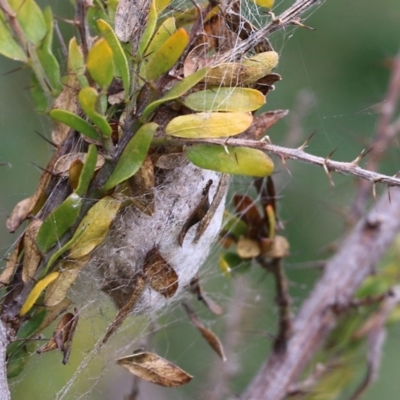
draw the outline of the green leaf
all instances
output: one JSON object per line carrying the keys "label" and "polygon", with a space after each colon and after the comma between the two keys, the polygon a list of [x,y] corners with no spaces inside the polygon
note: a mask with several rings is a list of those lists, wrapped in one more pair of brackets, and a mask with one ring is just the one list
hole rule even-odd
{"label": "green leaf", "polygon": [[176,31],[175,18],[171,17],[164,21],[157,31],[149,45],[146,51],[146,55],[150,56],[166,42],[166,40],[170,38]]}
{"label": "green leaf", "polygon": [[106,118],[98,112],[100,97],[95,89],[90,87],[86,87],[80,90],[78,97],[79,101],[82,108],[88,116],[98,127],[106,138],[111,137],[112,129],[108,122]]}
{"label": "green leaf", "polygon": [[85,161],[83,168],[79,177],[79,181],[78,186],[74,192],[80,196],[83,196],[86,192],[95,171],[97,160],[97,149],[95,145],[91,144],[89,147],[88,152],[86,156]]}
{"label": "green leaf", "polygon": [[104,186],[104,190],[109,190],[134,175],[139,170],[145,159],[154,134],[159,126],[155,123],[151,122],[142,126],[136,133],[127,145],[118,161],[116,166],[110,177],[108,179]]}
{"label": "green leaf", "polygon": [[248,112],[258,110],[265,102],[265,96],[257,90],[248,88],[242,88],[238,87],[234,88],[226,87],[219,87],[217,88],[194,92],[189,95],[183,100],[183,104],[194,111],[213,112],[223,111],[234,112]]}
{"label": "green leaf", "polygon": [[111,48],[105,39],[102,38],[97,41],[90,50],[88,54],[87,62],[86,66],[91,76],[101,88],[104,92],[108,88],[111,83],[113,79],[114,75],[113,53]]}
{"label": "green leaf", "polygon": [[96,130],[91,124],[75,114],[71,113],[71,112],[59,109],[52,109],[49,114],[51,118],[66,125],[88,137],[93,140],[99,140],[99,134]]}
{"label": "green leaf", "polygon": [[178,61],[189,42],[189,35],[182,27],[164,42],[162,46],[156,50],[153,54],[149,56],[149,60],[145,68],[146,72],[146,78],[149,80],[154,80],[158,78],[163,74],[170,70],[175,64]]}
{"label": "green leaf", "polygon": [[48,109],[48,99],[44,93],[43,90],[40,85],[35,74],[32,74],[31,79],[30,91],[35,105],[36,111],[39,113],[45,113]]}
{"label": "green leaf", "polygon": [[32,0],[8,0],[10,7],[16,12],[16,16],[18,21],[28,40],[35,45],[36,45],[43,39],[46,34],[47,30],[46,22],[42,12],[39,6]]}
{"label": "green leaf", "polygon": [[[45,308],[37,308],[32,314],[31,318],[24,323],[18,331],[16,337],[19,339],[26,339],[31,337],[37,330],[41,325],[46,315],[47,311]],[[24,345],[24,341],[16,341],[12,343],[7,347],[7,355],[11,355]]]}
{"label": "green leaf", "polygon": [[9,58],[15,60],[21,61],[26,63],[28,59],[25,53],[15,40],[13,39],[12,35],[7,26],[4,19],[4,15],[0,12],[0,53]]}
{"label": "green leaf", "polygon": [[252,114],[247,113],[200,113],[181,116],[172,119],[168,124],[165,131],[168,135],[185,138],[214,138],[234,136],[244,131],[249,128],[253,120]]}
{"label": "green leaf", "polygon": [[158,15],[160,15],[163,10],[171,3],[171,0],[155,0],[155,7],[157,11]]}
{"label": "green leaf", "polygon": [[86,69],[83,54],[81,47],[77,44],[75,36],[69,41],[68,58],[68,64],[71,71],[75,73],[79,82],[82,87],[86,87],[89,85],[85,74]]}
{"label": "green leaf", "polygon": [[39,230],[36,240],[38,248],[42,253],[46,253],[49,249],[57,243],[68,229],[74,224],[79,214],[82,203],[82,198],[75,193],[73,193],[62,202],[56,209],[52,211],[48,217],[44,221]]}
{"label": "green leaf", "polygon": [[262,151],[243,147],[236,147],[228,146],[224,147],[215,145],[194,145],[186,148],[186,155],[191,162],[200,168],[214,170],[220,172],[237,175],[243,175],[259,177],[264,177],[272,174],[274,167],[272,160]]}
{"label": "green leaf", "polygon": [[43,40],[40,44],[37,49],[37,53],[41,64],[45,72],[47,78],[51,86],[52,94],[55,98],[62,89],[62,86],[60,80],[60,68],[57,60],[54,55],[52,51],[53,31],[53,16],[50,7],[46,7],[43,13],[47,27],[47,31],[46,35]]}
{"label": "green leaf", "polygon": [[74,235],[80,235],[80,239],[71,247],[68,257],[70,259],[76,260],[86,256],[95,248],[102,243],[107,235],[110,226],[121,206],[121,201],[110,196],[106,196],[93,205],[80,223]]}
{"label": "green leaf", "polygon": [[142,58],[153,35],[156,27],[157,20],[157,16],[156,1],[158,0],[153,0],[151,4],[146,25],[145,29],[140,40],[138,48],[138,52],[140,59]]}
{"label": "green leaf", "polygon": [[208,69],[207,68],[203,68],[199,70],[180,81],[176,84],[160,99],[148,105],[143,112],[142,117],[143,119],[149,118],[156,109],[162,104],[176,99],[182,96],[203,79],[207,73]]}
{"label": "green leaf", "polygon": [[222,230],[225,231],[231,235],[233,235],[237,240],[240,236],[244,236],[247,234],[248,230],[248,225],[241,219],[232,214],[225,210],[224,213],[223,222],[223,226]]}
{"label": "green leaf", "polygon": [[99,29],[102,34],[112,50],[114,63],[118,74],[122,80],[125,93],[125,99],[128,100],[129,99],[130,85],[130,76],[129,72],[128,61],[124,51],[118,39],[110,25],[104,20],[100,19],[97,23]]}

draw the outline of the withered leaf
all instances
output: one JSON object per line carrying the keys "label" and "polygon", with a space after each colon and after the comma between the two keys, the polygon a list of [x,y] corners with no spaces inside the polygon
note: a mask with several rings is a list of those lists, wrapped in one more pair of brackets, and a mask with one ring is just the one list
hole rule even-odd
{"label": "withered leaf", "polygon": [[271,111],[263,113],[254,117],[252,124],[249,128],[238,136],[239,138],[243,139],[256,140],[260,140],[265,134],[267,130],[277,122],[288,114],[288,110],[274,110],[276,111]]}
{"label": "withered leaf", "polygon": [[128,180],[131,195],[130,199],[135,206],[140,210],[146,214],[150,216],[154,215],[155,209],[155,204],[154,189],[155,183],[154,168],[150,157],[148,155],[137,173]]}
{"label": "withered leaf", "polygon": [[223,313],[223,309],[210,298],[204,294],[200,285],[199,278],[200,277],[196,276],[190,281],[190,291],[197,296],[197,299],[205,304],[208,309],[216,315],[222,315]]}
{"label": "withered leaf", "polygon": [[22,279],[25,283],[32,279],[36,271],[42,257],[38,249],[36,244],[36,240],[37,234],[41,225],[42,225],[42,220],[36,219],[31,222],[26,230],[24,237],[24,256],[22,274]]}
{"label": "withered leaf", "polygon": [[202,220],[206,215],[210,207],[209,196],[208,197],[209,190],[213,182],[212,180],[209,180],[202,192],[202,198],[199,203],[188,218],[184,224],[178,236],[178,241],[181,247],[185,237],[189,229],[196,224]]}
{"label": "withered leaf", "polygon": [[38,333],[42,331],[49,326],[52,322],[56,320],[59,315],[66,311],[71,304],[73,302],[69,299],[67,298],[63,298],[65,299],[56,305],[57,306],[46,307],[46,315],[42,323],[38,329],[37,332]]}
{"label": "withered leaf", "polygon": [[247,195],[234,194],[234,205],[240,217],[248,226],[248,230],[247,237],[251,239],[256,239],[264,229],[264,223],[263,219],[258,210],[253,200]]}
{"label": "withered leaf", "polygon": [[86,256],[76,260],[66,260],[61,264],[59,269],[61,272],[57,279],[51,283],[48,287],[46,291],[44,302],[45,306],[55,306],[64,300],[68,292],[68,291],[79,275],[82,269],[92,257]]}
{"label": "withered leaf", "polygon": [[215,213],[226,195],[230,182],[230,174],[223,174],[220,178],[218,186],[215,194],[213,198],[210,206],[206,214],[202,219],[198,225],[196,235],[193,241],[195,243],[197,243],[205,231],[208,227],[213,218]]}
{"label": "withered leaf", "polygon": [[[78,160],[82,163],[86,163],[87,153],[81,152],[75,153],[70,153],[58,158],[53,168],[53,173],[64,177],[68,177],[70,169],[74,162]],[[105,161],[103,156],[98,153],[95,170],[97,170],[103,166]]]}
{"label": "withered leaf", "polygon": [[71,313],[65,314],[59,322],[53,334],[53,337],[43,346],[38,349],[37,352],[38,354],[50,351],[55,349],[59,349],[64,355],[63,360],[63,364],[67,363],[69,358],[73,336],[78,322],[79,317],[75,308],[75,314]]}
{"label": "withered leaf", "polygon": [[137,275],[135,278],[135,285],[133,291],[129,300],[119,311],[117,315],[109,326],[102,341],[102,344],[105,344],[108,340],[117,330],[121,326],[124,321],[132,312],[134,308],[137,301],[143,292],[145,287],[145,281],[143,276]]}
{"label": "withered leaf", "polygon": [[172,297],[176,292],[178,288],[178,276],[174,269],[167,262],[162,256],[157,248],[155,246],[146,254],[143,267],[143,272],[148,282],[153,289],[161,294],[168,299]]}
{"label": "withered leaf", "polygon": [[23,243],[24,233],[18,240],[9,259],[7,261],[5,269],[2,272],[0,276],[0,287],[3,285],[8,285],[10,282],[18,266],[18,258],[23,248]]}
{"label": "withered leaf", "polygon": [[53,165],[57,159],[57,153],[55,155],[47,166],[45,172],[41,176],[37,188],[35,192],[32,196],[21,201],[16,205],[6,223],[7,228],[12,234],[35,208],[37,204],[43,195],[50,179],[52,175],[48,171],[52,170]]}
{"label": "withered leaf", "polygon": [[240,257],[245,259],[257,257],[259,254],[260,256],[261,250],[259,244],[256,240],[251,239],[244,237],[242,237],[238,240],[236,249],[237,253]]}
{"label": "withered leaf", "polygon": [[288,240],[284,237],[279,235],[276,235],[273,239],[269,249],[267,246],[267,251],[265,251],[264,255],[268,257],[275,258],[282,258],[288,256],[289,252],[289,244]]}
{"label": "withered leaf", "polygon": [[193,377],[175,365],[163,358],[153,353],[147,352],[141,352],[118,359],[116,362],[134,375],[139,377],[149,382],[166,387],[179,387],[189,382]]}
{"label": "withered leaf", "polygon": [[186,161],[186,157],[183,155],[185,154],[181,152],[179,153],[172,153],[161,155],[157,160],[155,166],[162,169],[167,169],[167,170],[176,168],[182,166]]}
{"label": "withered leaf", "polygon": [[271,73],[256,81],[253,85],[253,87],[261,92],[266,96],[267,95],[269,91],[273,89],[273,84],[282,79],[280,75],[276,73]]}
{"label": "withered leaf", "polygon": [[221,358],[225,363],[226,359],[222,344],[218,337],[210,330],[204,326],[204,325],[195,313],[186,303],[182,303],[182,304],[186,311],[190,320],[193,324],[199,331],[211,347]]}

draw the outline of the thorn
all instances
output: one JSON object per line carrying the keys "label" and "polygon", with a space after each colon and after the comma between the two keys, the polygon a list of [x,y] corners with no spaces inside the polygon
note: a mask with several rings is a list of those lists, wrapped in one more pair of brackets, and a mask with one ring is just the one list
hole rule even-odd
{"label": "thorn", "polygon": [[391,195],[390,190],[391,186],[388,186],[387,188],[388,198],[389,204],[391,204]]}
{"label": "thorn", "polygon": [[372,148],[368,148],[370,149],[363,149],[360,153],[351,163],[352,165],[357,166],[361,159],[365,157],[368,153],[372,151]]}
{"label": "thorn", "polygon": [[53,171],[48,170],[38,165],[33,162],[30,162],[30,164],[31,164],[40,170],[40,171],[48,173],[53,176],[56,176]]}
{"label": "thorn", "polygon": [[315,30],[317,29],[306,25],[305,25],[299,21],[294,20],[290,22],[292,23],[290,24],[294,25],[310,30]]}
{"label": "thorn", "polygon": [[327,162],[337,149],[336,147],[333,151],[331,151],[325,159],[323,165],[323,167],[329,179],[331,187],[334,187],[334,183],[332,179],[331,172],[328,167]]}
{"label": "thorn", "polygon": [[260,142],[264,142],[268,144],[272,145],[272,142],[269,136],[270,135],[266,135],[260,139]]}
{"label": "thorn", "polygon": [[372,194],[373,196],[375,204],[377,200],[376,191],[376,182],[374,181],[372,185]]}
{"label": "thorn", "polygon": [[16,68],[15,68],[2,74],[2,76],[6,76],[15,72],[17,72],[23,69],[23,67],[18,67]]}
{"label": "thorn", "polygon": [[286,163],[286,160],[282,154],[281,159],[281,161],[283,165],[288,173],[290,177],[293,177],[290,170],[289,169]]}
{"label": "thorn", "polygon": [[38,135],[44,140],[48,143],[55,147],[57,147],[57,145],[49,139],[47,138],[39,132],[35,130],[35,133]]}
{"label": "thorn", "polygon": [[310,141],[316,133],[317,131],[315,130],[306,140],[302,145],[298,147],[299,152],[300,151],[304,151],[304,150],[307,146]]}
{"label": "thorn", "polygon": [[337,146],[335,149],[331,151],[325,159],[325,162],[329,160],[334,153],[336,152],[337,148]]}

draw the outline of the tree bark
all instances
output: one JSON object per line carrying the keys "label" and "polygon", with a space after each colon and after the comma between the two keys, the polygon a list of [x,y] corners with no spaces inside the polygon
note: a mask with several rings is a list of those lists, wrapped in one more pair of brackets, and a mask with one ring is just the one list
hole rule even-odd
{"label": "tree bark", "polygon": [[344,308],[351,302],[358,287],[369,274],[373,273],[374,269],[389,248],[400,229],[400,190],[396,188],[390,192],[390,199],[386,191],[377,204],[355,227],[343,242],[338,251],[326,265],[325,272],[310,295],[301,308],[294,322],[292,337],[288,341],[286,351],[282,352],[274,352],[262,367],[244,394],[241,400],[277,400],[285,398],[291,385],[296,382],[305,367],[335,325],[338,315],[337,310]]}

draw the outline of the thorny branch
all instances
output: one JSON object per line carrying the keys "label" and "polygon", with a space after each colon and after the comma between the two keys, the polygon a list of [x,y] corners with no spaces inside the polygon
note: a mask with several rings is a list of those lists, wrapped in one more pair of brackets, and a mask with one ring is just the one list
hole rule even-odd
{"label": "thorny branch", "polygon": [[329,176],[332,171],[346,176],[351,175],[374,183],[382,183],[391,186],[400,186],[400,178],[392,177],[372,171],[366,170],[357,165],[363,155],[363,153],[352,162],[342,162],[329,159],[329,157],[323,158],[307,153],[303,149],[303,145],[299,148],[295,149],[288,148],[260,141],[230,138],[228,139],[213,139],[189,140],[173,139],[168,142],[175,143],[188,144],[205,143],[225,146],[242,147],[246,147],[261,150],[279,157],[284,161],[288,159],[294,160],[323,167]]}

